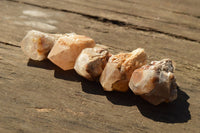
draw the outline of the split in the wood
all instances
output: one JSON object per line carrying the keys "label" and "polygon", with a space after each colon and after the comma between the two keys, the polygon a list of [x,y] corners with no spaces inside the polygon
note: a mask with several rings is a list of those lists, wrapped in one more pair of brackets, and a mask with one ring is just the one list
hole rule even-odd
{"label": "split in the wood", "polygon": [[153,105],[157,105],[163,102],[169,102],[174,101],[177,97],[177,87],[176,80],[174,74],[174,68],[171,59],[166,59],[159,61],[152,61],[149,65],[145,65],[147,61],[147,56],[143,48],[139,48],[129,53],[120,53],[116,55],[110,54],[107,47],[103,45],[95,44],[95,41],[92,39],[83,35],[78,35],[74,33],[66,34],[50,34],[32,30],[25,36],[21,43],[22,49],[25,54],[31,59],[40,61],[47,58],[55,64],[64,70],[74,69],[80,75],[89,80],[93,81],[97,81],[99,80],[101,84],[105,91],[119,91],[123,92],[128,91],[129,87],[136,95],[139,95]]}

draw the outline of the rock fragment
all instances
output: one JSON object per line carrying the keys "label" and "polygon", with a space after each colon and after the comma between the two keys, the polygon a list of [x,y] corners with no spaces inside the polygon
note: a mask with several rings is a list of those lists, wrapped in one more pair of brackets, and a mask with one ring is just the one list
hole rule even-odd
{"label": "rock fragment", "polygon": [[111,55],[109,54],[108,50],[105,49],[106,47],[99,45],[92,48],[85,48],[78,57],[75,64],[74,68],[77,73],[87,79],[92,81],[96,80],[97,81],[103,70],[108,60]]}
{"label": "rock fragment", "polygon": [[109,59],[108,62],[105,67],[100,78],[100,82],[105,91],[114,91],[112,90],[120,91],[124,92],[128,90],[128,85],[132,72],[136,69],[142,66],[146,63],[147,56],[143,49],[142,48],[138,48],[130,53],[121,53],[116,55],[112,55]]}
{"label": "rock fragment", "polygon": [[30,30],[20,43],[21,45],[22,51],[30,58],[34,60],[36,60],[40,61],[46,59],[49,52],[53,46],[55,42],[61,35],[62,34],[49,34],[34,30]]}
{"label": "rock fragment", "polygon": [[64,35],[58,39],[50,52],[48,56],[48,59],[52,61],[55,64],[64,70],[69,70],[74,68],[74,66],[76,59],[81,52],[84,48],[91,48],[95,46],[95,44],[94,40],[88,37],[82,35],[72,34],[66,34]]}
{"label": "rock fragment", "polygon": [[150,103],[154,105],[157,105],[163,102],[170,102],[176,99],[177,97],[177,86],[175,77],[173,71],[174,73],[174,67],[172,63],[172,60],[168,59],[164,59],[160,61],[153,61],[148,65],[146,65],[134,71],[131,77],[129,84],[130,89],[137,95],[139,95]]}

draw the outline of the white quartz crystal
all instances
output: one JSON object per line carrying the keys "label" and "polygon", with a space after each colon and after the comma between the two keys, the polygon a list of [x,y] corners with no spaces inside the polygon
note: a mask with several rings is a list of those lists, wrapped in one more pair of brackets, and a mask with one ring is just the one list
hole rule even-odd
{"label": "white quartz crystal", "polygon": [[40,61],[47,58],[47,56],[49,52],[53,46],[55,42],[61,35],[62,34],[49,34],[38,31],[32,30],[27,33],[27,34],[23,39],[20,44],[23,51],[28,57],[34,60],[36,60]]}

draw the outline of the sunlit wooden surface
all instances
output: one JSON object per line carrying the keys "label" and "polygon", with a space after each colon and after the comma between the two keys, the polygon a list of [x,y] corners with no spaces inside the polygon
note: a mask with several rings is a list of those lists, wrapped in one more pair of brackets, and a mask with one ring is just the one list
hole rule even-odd
{"label": "sunlit wooden surface", "polygon": [[[71,132],[117,132],[128,133],[151,132],[157,133],[174,132],[179,133],[187,132],[196,133],[200,131],[200,48],[200,1],[198,0],[136,0],[29,0],[1,0],[0,3],[0,132],[4,133],[8,132],[25,133],[43,133],[50,132],[54,133]],[[173,59],[176,64],[176,69],[175,73],[179,87],[178,98],[175,102],[168,104],[162,104],[156,107],[136,96],[130,91],[126,93],[112,92],[104,92],[99,83],[90,82],[76,74],[75,70],[63,71],[49,61],[38,62],[28,59],[21,50],[19,43],[28,31],[33,29],[50,33],[66,33],[73,32],[91,37],[98,43],[109,46],[112,53],[124,52],[128,52],[140,47],[144,48],[148,55],[149,61],[167,58]]]}

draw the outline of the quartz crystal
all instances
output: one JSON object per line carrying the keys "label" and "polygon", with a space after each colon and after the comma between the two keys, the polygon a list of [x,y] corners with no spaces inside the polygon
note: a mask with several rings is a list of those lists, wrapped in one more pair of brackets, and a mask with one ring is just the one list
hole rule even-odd
{"label": "quartz crystal", "polygon": [[77,73],[82,76],[89,80],[93,81],[94,80],[98,80],[108,60],[111,55],[109,54],[108,50],[105,49],[106,47],[99,45],[98,45],[93,48],[85,48],[78,57],[75,64],[74,68]]}
{"label": "quartz crystal", "polygon": [[36,60],[40,61],[47,58],[47,56],[49,52],[53,46],[55,42],[61,35],[62,34],[49,34],[38,31],[32,30],[27,33],[27,34],[23,39],[20,44],[23,51],[28,57],[34,60]]}
{"label": "quartz crystal", "polygon": [[56,42],[49,54],[48,57],[48,59],[52,61],[55,64],[64,70],[66,70],[73,69],[74,67],[75,62],[78,56],[84,48],[91,48],[95,46],[95,44],[94,40],[88,37],[82,35],[78,35],[73,33],[71,34],[66,34],[59,38]]}
{"label": "quartz crystal", "polygon": [[174,73],[174,68],[172,62],[172,60],[168,59],[164,59],[160,61],[153,61],[148,65],[146,65],[134,71],[131,77],[129,84],[130,89],[137,95],[139,95],[150,103],[154,105],[157,105],[163,102],[170,102],[176,99],[177,97],[177,86],[175,77],[173,71]]}
{"label": "quartz crystal", "polygon": [[121,53],[116,55],[112,55],[109,59],[108,62],[105,67],[100,78],[100,82],[105,91],[114,91],[112,90],[120,91],[124,92],[128,90],[128,85],[131,75],[135,69],[136,69],[142,66],[146,63],[147,56],[143,49],[142,48],[138,48],[130,53]]}

